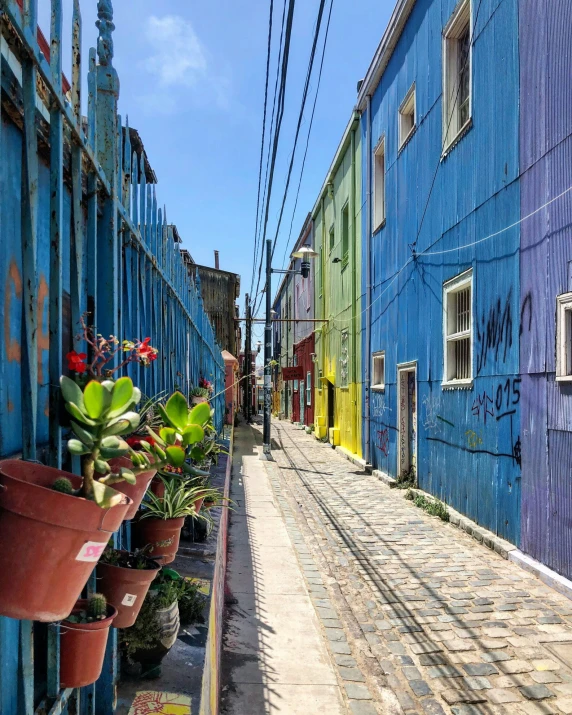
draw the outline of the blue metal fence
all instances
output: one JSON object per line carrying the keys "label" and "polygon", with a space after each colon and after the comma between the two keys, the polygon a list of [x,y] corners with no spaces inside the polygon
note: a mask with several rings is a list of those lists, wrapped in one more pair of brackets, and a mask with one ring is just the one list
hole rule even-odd
{"label": "blue metal fence", "polygon": [[[113,12],[111,0],[98,0],[98,47],[89,51],[87,121],[81,115],[81,18],[79,0],[74,0],[72,31],[73,66],[70,85],[61,73],[62,0],[53,0],[49,45],[37,30],[37,0],[0,0],[2,107],[0,133],[0,319],[3,338],[0,342],[0,456],[16,455],[61,467],[63,459],[59,383],[65,353],[72,348],[81,315],[86,312],[102,334],[115,334],[129,339],[149,337],[161,353],[151,369],[130,365],[131,375],[147,396],[179,388],[185,393],[202,376],[214,382],[216,397],[213,402],[217,427],[222,427],[224,416],[224,363],[195,281],[190,277],[165,210],[158,207],[154,180],[141,146],[133,146],[133,134],[117,114],[119,83],[113,64]],[[111,636],[104,671],[96,686],[60,693],[58,668],[59,638],[57,628],[0,618],[0,714],[66,713],[72,701],[78,713],[112,714],[117,666],[115,636]],[[119,540],[128,544],[129,534],[124,531]]]}

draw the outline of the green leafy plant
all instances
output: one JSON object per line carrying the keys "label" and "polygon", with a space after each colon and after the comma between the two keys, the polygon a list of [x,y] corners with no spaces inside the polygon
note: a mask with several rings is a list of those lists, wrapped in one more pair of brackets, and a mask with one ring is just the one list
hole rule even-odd
{"label": "green leafy plant", "polygon": [[148,545],[140,549],[136,549],[132,552],[129,552],[117,549],[110,545],[108,545],[102,555],[100,562],[106,564],[122,568],[126,568],[138,570],[152,570],[157,568],[158,563],[148,556],[150,546]]}
{"label": "green leafy plant", "polygon": [[174,596],[178,602],[181,623],[187,625],[198,622],[205,622],[202,614],[206,601],[205,595],[201,593],[198,584],[193,580],[187,577],[182,576],[179,572],[171,568],[164,568],[158,576],[156,580],[156,586],[162,598],[168,600]]}
{"label": "green leafy plant", "polygon": [[189,392],[189,396],[190,398],[194,397],[207,398],[209,397],[209,391],[207,388],[197,387],[192,387]]}
{"label": "green leafy plant", "polygon": [[405,493],[405,498],[413,502],[416,507],[420,508],[430,515],[439,517],[442,521],[449,521],[449,513],[445,504],[441,501],[437,499],[429,499],[422,494],[417,493],[410,489]]}
{"label": "green leafy plant", "polygon": [[[150,591],[147,595],[135,622],[131,628],[120,630],[120,639],[123,651],[130,661],[135,653],[142,650],[150,650],[156,647],[157,643],[161,637],[162,629],[156,615],[157,610],[165,606],[159,605],[163,602],[157,597],[157,592]],[[175,600],[174,598],[168,606],[172,604]]]}
{"label": "green leafy plant", "polygon": [[220,492],[216,489],[204,486],[194,480],[187,480],[175,477],[168,479],[161,477],[164,487],[164,494],[160,497],[151,492],[147,493],[140,516],[141,519],[152,518],[164,520],[196,515],[195,502],[209,497],[220,500]]}
{"label": "green leafy plant", "polygon": [[108,608],[106,599],[104,595],[95,593],[88,600],[87,607],[69,616],[66,621],[77,624],[89,623],[107,618]]}

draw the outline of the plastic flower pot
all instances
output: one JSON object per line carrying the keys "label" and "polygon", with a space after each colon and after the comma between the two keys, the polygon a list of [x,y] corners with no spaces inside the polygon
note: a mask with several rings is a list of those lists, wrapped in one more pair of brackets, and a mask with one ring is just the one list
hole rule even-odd
{"label": "plastic flower pot", "polygon": [[191,399],[191,404],[193,405],[197,405],[203,403],[208,402],[208,399],[204,397],[197,396],[193,396]]}
{"label": "plastic flower pot", "polygon": [[163,564],[171,563],[175,558],[179,545],[180,537],[180,533],[184,523],[184,517],[170,519],[161,519],[151,518],[141,519],[134,523],[132,535],[134,543],[136,548],[150,547],[147,552],[150,557],[159,561]]}
{"label": "plastic flower pot", "polygon": [[[117,612],[113,606],[108,605],[108,617],[104,620],[87,623],[73,623],[63,620],[60,627],[60,688],[76,688],[91,684],[98,680],[102,670],[109,630]],[[71,613],[76,613],[87,607],[87,600],[79,600]]]}
{"label": "plastic flower pot", "polygon": [[107,601],[117,609],[117,615],[113,622],[113,628],[126,628],[133,625],[138,615],[146,595],[161,566],[158,562],[149,560],[148,564],[150,568],[145,569],[129,568],[103,563],[99,563],[97,567],[97,591],[106,596]]}
{"label": "plastic flower pot", "polygon": [[137,650],[130,658],[135,662],[141,664],[142,668],[142,677],[148,678],[159,677],[161,673],[161,662],[176,642],[180,625],[180,619],[178,603],[176,600],[171,606],[156,611],[155,616],[160,628],[159,636],[154,646],[150,648]]}
{"label": "plastic flower pot", "polygon": [[[111,485],[114,489],[128,496],[133,502],[126,513],[125,520],[130,520],[134,518],[152,479],[156,473],[154,469],[137,475],[135,486],[124,481]],[[129,468],[133,466],[131,460],[125,457],[120,457],[109,460],[109,463],[113,470],[118,470],[122,467]]]}
{"label": "plastic flower pot", "polygon": [[13,459],[0,461],[0,572],[0,615],[13,618],[48,622],[60,620],[70,614],[80,593],[113,533],[118,530],[132,502],[127,496],[124,503],[105,509],[84,498],[55,491],[50,486],[60,477],[68,478],[76,490],[82,485],[81,477],[38,464]]}

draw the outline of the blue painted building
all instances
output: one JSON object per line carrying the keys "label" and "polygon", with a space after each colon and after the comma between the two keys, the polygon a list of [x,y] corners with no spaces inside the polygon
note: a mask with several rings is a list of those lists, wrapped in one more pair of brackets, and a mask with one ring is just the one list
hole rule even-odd
{"label": "blue painted building", "polygon": [[359,91],[363,155],[363,211],[364,385],[364,456],[375,468],[395,477],[413,476],[420,487],[516,545],[520,542],[521,456],[520,410],[523,392],[519,366],[519,338],[522,310],[519,280],[519,251],[520,245],[518,0],[400,0]]}

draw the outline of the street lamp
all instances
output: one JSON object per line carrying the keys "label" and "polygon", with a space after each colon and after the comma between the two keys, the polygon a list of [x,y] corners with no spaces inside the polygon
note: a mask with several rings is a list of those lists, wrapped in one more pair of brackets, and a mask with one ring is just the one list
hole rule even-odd
{"label": "street lamp", "polygon": [[304,278],[308,278],[310,271],[310,261],[320,255],[307,244],[291,254],[291,258],[301,259],[301,271],[272,269],[271,265],[272,251],[271,242],[269,238],[266,242],[266,310],[264,364],[264,412],[263,435],[263,446],[262,459],[271,460],[271,368],[270,364],[271,358],[271,351],[272,329],[271,324],[273,312],[271,302],[271,273],[300,275]]}

